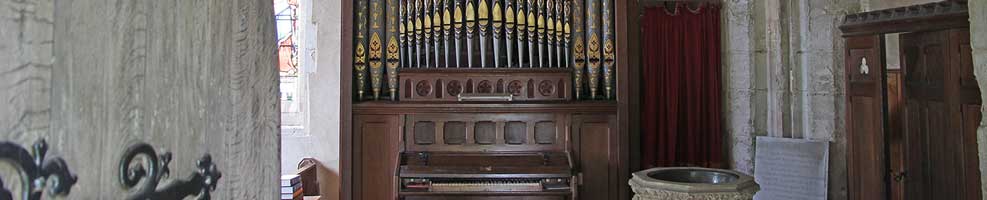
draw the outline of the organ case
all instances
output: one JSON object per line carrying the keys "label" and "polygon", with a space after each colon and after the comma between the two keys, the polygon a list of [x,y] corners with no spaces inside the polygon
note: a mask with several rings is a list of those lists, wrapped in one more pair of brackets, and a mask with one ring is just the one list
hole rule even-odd
{"label": "organ case", "polygon": [[[618,186],[628,173],[619,169],[627,167],[627,160],[618,156],[623,147],[616,129],[616,66],[613,0],[354,0],[355,9],[353,69],[353,151],[352,199],[388,200],[441,199],[596,199],[625,195],[627,188]],[[581,183],[584,178],[593,183]]]}

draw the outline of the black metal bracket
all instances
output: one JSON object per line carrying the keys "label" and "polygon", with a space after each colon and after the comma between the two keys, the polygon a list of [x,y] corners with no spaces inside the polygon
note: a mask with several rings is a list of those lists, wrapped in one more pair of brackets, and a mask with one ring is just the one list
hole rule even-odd
{"label": "black metal bracket", "polygon": [[166,184],[159,186],[159,182],[170,175],[168,167],[172,156],[170,152],[158,154],[151,145],[144,143],[138,143],[127,148],[120,162],[119,171],[119,177],[122,185],[132,193],[126,199],[133,200],[182,199],[188,196],[196,196],[196,199],[205,200],[211,199],[210,192],[215,190],[221,175],[220,171],[212,161],[210,155],[206,154],[197,161],[197,172],[191,175],[186,180],[172,180]]}
{"label": "black metal bracket", "polygon": [[[70,172],[65,162],[62,158],[56,158],[45,159],[48,148],[46,141],[42,139],[34,144],[31,152],[16,143],[5,141],[0,142],[0,161],[6,161],[11,163],[21,171],[21,184],[24,189],[19,193],[23,200],[40,200],[45,189],[47,187],[49,195],[67,195],[70,191],[71,187],[77,182],[77,177]],[[13,193],[4,187],[2,180],[0,180],[0,200],[9,200],[13,199]]]}

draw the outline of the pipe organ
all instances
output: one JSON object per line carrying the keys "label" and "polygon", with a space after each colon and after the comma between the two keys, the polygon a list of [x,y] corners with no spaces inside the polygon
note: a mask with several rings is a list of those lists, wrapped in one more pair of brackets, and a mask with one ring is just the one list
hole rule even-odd
{"label": "pipe organ", "polygon": [[[354,84],[357,101],[384,100],[399,101],[415,87],[402,83],[403,71],[426,72],[491,73],[490,69],[512,73],[549,71],[568,74],[563,87],[571,87],[571,93],[559,100],[615,100],[615,38],[613,22],[613,0],[355,0]],[[496,87],[510,87],[504,84]],[[546,99],[530,98],[537,101]]]}
{"label": "pipe organ", "polygon": [[[352,171],[343,189],[351,188],[351,199],[372,200],[464,199],[501,200],[511,198],[532,200],[629,199],[625,182],[629,176],[628,139],[619,127],[619,111],[632,97],[617,99],[614,11],[615,0],[353,0],[353,75],[352,132],[349,140],[343,139],[344,148],[349,144],[351,158],[341,158]],[[630,77],[627,69],[620,77]]]}

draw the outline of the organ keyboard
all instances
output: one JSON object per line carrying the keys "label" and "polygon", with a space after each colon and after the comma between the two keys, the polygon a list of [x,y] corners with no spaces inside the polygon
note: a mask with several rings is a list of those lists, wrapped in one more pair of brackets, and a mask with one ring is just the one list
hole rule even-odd
{"label": "organ keyboard", "polygon": [[[528,200],[552,200],[573,199],[573,174],[572,161],[568,152],[563,150],[559,151],[552,145],[543,151],[532,150],[516,151],[486,151],[466,148],[473,145],[461,144],[459,151],[431,151],[449,147],[432,146],[437,144],[417,138],[408,140],[410,149],[401,153],[399,158],[398,175],[400,186],[399,197],[404,200],[427,199],[503,199],[503,195]],[[429,120],[412,117],[409,123],[418,124],[415,120]],[[513,145],[514,149],[525,149],[525,145]]]}

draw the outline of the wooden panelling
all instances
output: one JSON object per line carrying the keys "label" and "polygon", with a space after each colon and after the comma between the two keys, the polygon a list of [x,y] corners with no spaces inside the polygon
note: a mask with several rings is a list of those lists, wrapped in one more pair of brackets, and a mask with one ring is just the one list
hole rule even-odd
{"label": "wooden panelling", "polygon": [[[0,0],[7,13],[16,17],[0,21],[0,55],[0,99],[0,140],[11,141],[28,147],[37,140],[45,139],[49,145],[46,156],[62,158],[79,180],[64,199],[124,199],[129,192],[120,185],[117,165],[127,147],[138,142],[144,142],[172,153],[169,179],[184,179],[196,171],[196,160],[208,153],[222,174],[211,196],[216,199],[277,199],[279,117],[275,49],[276,45],[272,1],[245,1],[239,0],[219,2],[164,1],[34,1]],[[0,170],[0,175],[7,187],[19,185],[18,174]]]}
{"label": "wooden panelling", "polygon": [[616,157],[617,149],[616,120],[614,115],[577,115],[572,117],[572,134],[575,139],[573,143],[574,149],[574,154],[577,160],[573,162],[578,163],[581,181],[578,187],[578,193],[579,199],[595,200],[596,199],[611,199],[619,194],[620,185],[625,184],[625,180],[619,177],[613,167],[618,166]]}
{"label": "wooden panelling", "polygon": [[903,127],[906,140],[904,147],[904,180],[905,193],[901,199],[927,199],[934,198],[957,199],[980,199],[979,176],[976,147],[976,127],[980,120],[979,108],[981,104],[979,89],[973,79],[969,45],[968,29],[952,29],[940,31],[909,33],[901,35],[902,66],[904,70],[905,117],[909,120]]}
{"label": "wooden panelling", "polygon": [[[566,135],[553,136],[550,140],[544,140],[536,143],[537,138],[536,134],[538,124],[549,124],[553,126],[541,128],[543,132],[550,131],[554,133],[564,132],[565,128],[561,122],[566,115],[554,114],[504,114],[475,113],[471,114],[409,114],[406,121],[409,126],[414,125],[408,132],[415,134],[415,141],[406,142],[406,151],[414,152],[427,151],[487,152],[492,151],[528,152],[549,151],[558,152],[565,151],[566,144],[569,139]],[[460,133],[448,133],[452,129],[461,129],[465,131],[462,135],[465,141],[422,141],[427,139],[419,139],[419,135],[435,135],[435,139],[441,138],[448,140],[453,134],[458,135]],[[419,126],[419,124],[434,124],[438,127],[424,129],[429,126]],[[450,129],[450,125],[458,127]]]}
{"label": "wooden panelling", "polygon": [[396,171],[402,138],[402,121],[398,115],[356,115],[354,121],[355,150],[354,154],[358,161],[355,165],[354,171],[356,178],[353,182],[359,186],[355,189],[354,199],[371,200],[392,200],[396,198],[397,186]]}
{"label": "wooden panelling", "polygon": [[884,81],[883,42],[883,38],[879,36],[860,36],[847,38],[846,61],[847,89],[848,148],[853,153],[848,153],[849,193],[850,199],[882,199],[886,198],[885,185],[885,158],[883,97],[885,92],[883,88]]}

